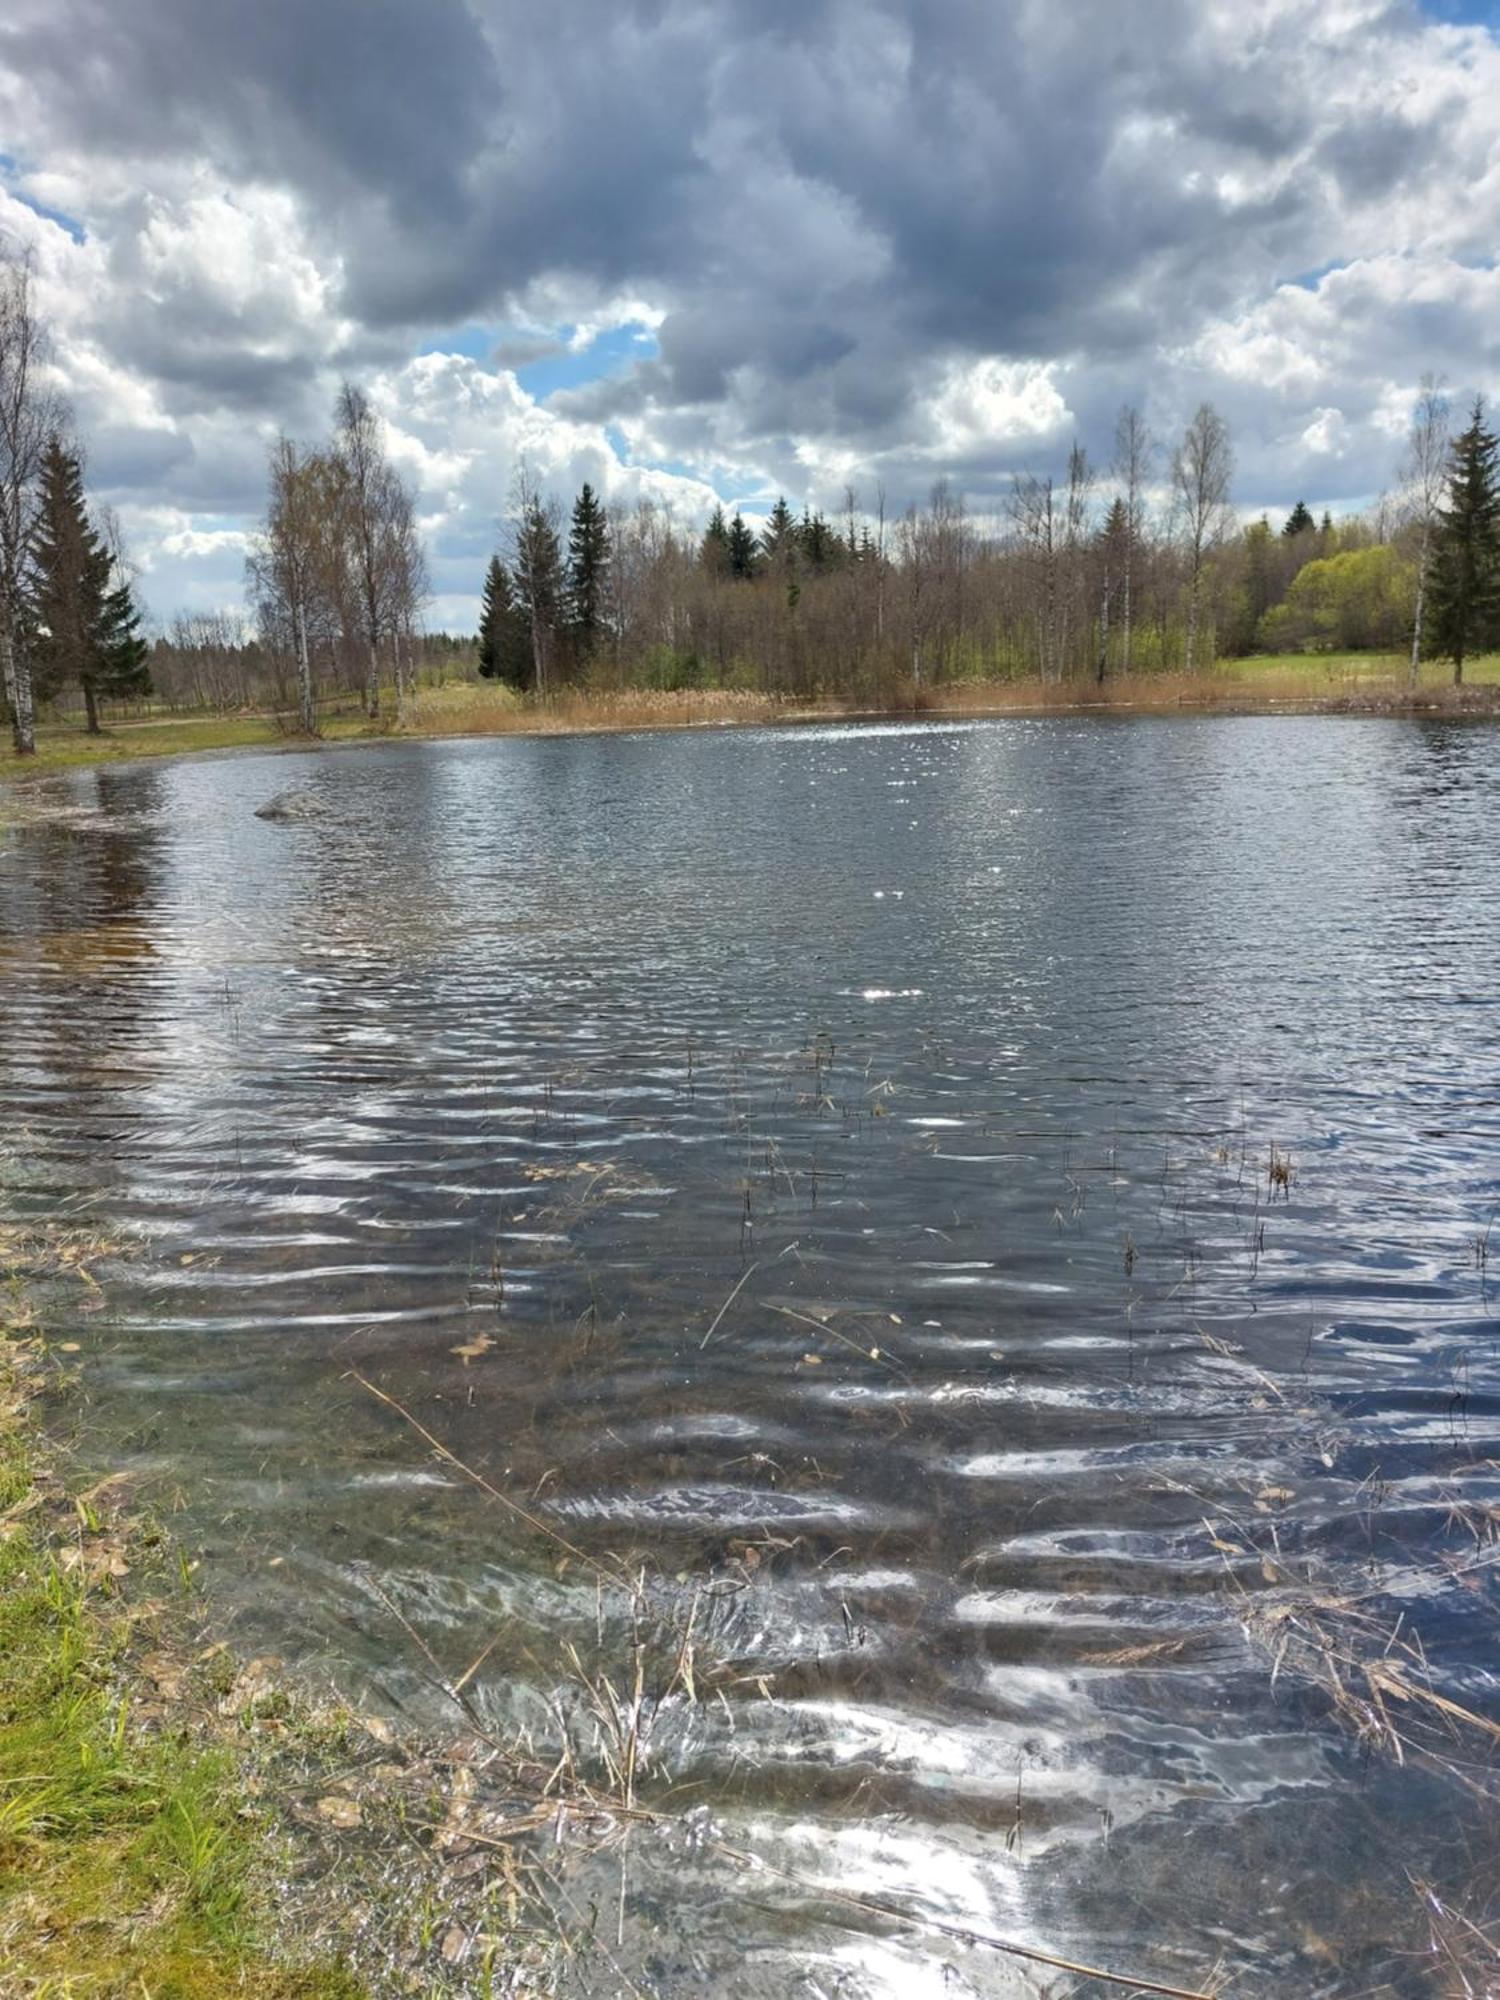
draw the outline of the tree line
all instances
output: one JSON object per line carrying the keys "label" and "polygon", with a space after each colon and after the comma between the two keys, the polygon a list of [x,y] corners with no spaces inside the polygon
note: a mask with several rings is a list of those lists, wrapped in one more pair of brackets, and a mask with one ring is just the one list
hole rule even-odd
{"label": "tree line", "polygon": [[1018,474],[1003,502],[979,517],[947,479],[898,514],[848,488],[835,515],[779,498],[759,526],[718,506],[702,528],[653,501],[611,506],[587,483],[566,514],[524,465],[484,579],[479,641],[421,632],[429,579],[411,488],[392,462],[370,397],[353,382],[339,389],[328,437],[311,446],[280,436],[269,451],[267,510],[246,561],[247,626],[228,613],[175,621],[147,652],[127,571],[107,515],[87,502],[81,451],[49,378],[26,260],[0,256],[0,680],[17,749],[33,747],[37,705],[79,692],[92,730],[103,702],[142,698],[153,684],[179,705],[273,706],[313,733],[321,700],[352,697],[374,718],[390,685],[398,715],[421,669],[465,667],[543,700],[568,687],[750,687],[800,698],[897,699],[941,681],[1036,675],[1048,684],[1157,671],[1199,672],[1221,655],[1320,650],[1407,650],[1413,682],[1424,658],[1447,657],[1461,681],[1466,660],[1500,642],[1500,451],[1481,400],[1455,437],[1441,386],[1425,380],[1394,489],[1363,515],[1318,521],[1300,499],[1276,523],[1235,513],[1233,444],[1222,416],[1206,402],[1168,448],[1132,406],[1121,412],[1108,465],[1096,466],[1075,442],[1059,475]]}
{"label": "tree line", "polygon": [[149,693],[149,666],[131,581],[110,516],[87,501],[82,455],[66,405],[48,385],[46,334],[35,309],[30,264],[24,257],[0,255],[0,679],[13,745],[20,756],[34,753],[37,708],[73,688],[82,694],[89,733],[100,733],[100,703]]}
{"label": "tree line", "polygon": [[838,519],[778,498],[760,529],[718,507],[698,535],[653,503],[606,509],[586,484],[564,531],[561,510],[522,480],[503,548],[492,555],[483,585],[479,673],[543,695],[564,684],[749,685],[800,695],[878,693],[951,679],[1037,674],[1046,683],[1168,669],[1194,674],[1220,656],[1285,651],[1408,649],[1413,682],[1423,658],[1447,657],[1461,681],[1465,659],[1500,643],[1500,512],[1494,435],[1478,400],[1461,435],[1450,439],[1447,401],[1432,381],[1424,382],[1398,486],[1365,515],[1319,522],[1299,499],[1275,527],[1267,514],[1243,524],[1232,507],[1233,448],[1226,424],[1209,403],[1200,407],[1171,451],[1161,449],[1134,407],[1121,411],[1111,464],[1101,472],[1075,442],[1061,477],[1018,475],[1000,516],[977,521],[947,480],[892,520],[880,495],[868,514],[851,488]]}

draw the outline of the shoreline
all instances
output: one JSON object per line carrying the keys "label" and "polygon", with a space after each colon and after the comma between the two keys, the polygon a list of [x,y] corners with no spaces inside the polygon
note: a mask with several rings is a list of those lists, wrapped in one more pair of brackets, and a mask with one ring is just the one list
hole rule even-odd
{"label": "shoreline", "polygon": [[754,728],[795,729],[846,723],[922,723],[1079,717],[1239,717],[1323,715],[1370,719],[1479,722],[1500,719],[1500,683],[1428,684],[1416,689],[1380,681],[1317,690],[1235,676],[1140,675],[1101,690],[1092,682],[1047,689],[1034,680],[1003,683],[956,682],[924,690],[911,702],[865,704],[842,701],[799,703],[732,690],[660,692],[628,690],[594,696],[564,696],[548,707],[495,699],[492,689],[467,683],[418,694],[413,715],[370,726],[362,719],[311,738],[286,734],[272,715],[185,716],[116,723],[95,740],[73,730],[44,735],[36,758],[0,757],[0,788],[29,785],[45,777],[118,763],[247,755],[284,755],[381,745],[522,736],[572,737]]}

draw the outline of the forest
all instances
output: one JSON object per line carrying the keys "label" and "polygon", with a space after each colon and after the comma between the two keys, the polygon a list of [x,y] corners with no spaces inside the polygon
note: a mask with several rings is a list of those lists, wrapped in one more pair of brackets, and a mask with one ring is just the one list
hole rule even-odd
{"label": "forest", "polygon": [[1496,437],[1479,398],[1455,416],[1439,383],[1424,380],[1389,491],[1363,512],[1317,518],[1302,499],[1247,519],[1235,496],[1233,438],[1216,408],[1203,403],[1176,439],[1158,439],[1137,407],[1121,410],[1108,462],[1096,465],[1076,440],[1060,473],[1017,472],[1002,503],[977,512],[948,477],[900,509],[849,485],[835,513],[779,497],[762,518],[718,507],[704,526],[651,501],[609,502],[586,483],[568,507],[523,463],[484,573],[478,635],[424,630],[430,588],[415,491],[392,464],[378,411],[361,385],[342,384],[327,439],[307,445],[281,435],[268,449],[266,509],[246,559],[244,609],[169,618],[147,644],[128,560],[109,513],[87,501],[84,446],[44,379],[46,331],[37,321],[24,264],[0,272],[0,660],[14,748],[24,756],[35,743],[35,717],[81,711],[92,734],[106,712],[274,713],[288,730],[311,736],[330,709],[399,721],[419,686],[480,677],[543,704],[565,691],[739,689],[803,702],[902,703],[942,684],[1034,680],[1044,689],[1152,674],[1207,675],[1221,659],[1338,651],[1406,655],[1413,685],[1424,659],[1448,660],[1461,683],[1465,661],[1500,643],[1500,482]]}

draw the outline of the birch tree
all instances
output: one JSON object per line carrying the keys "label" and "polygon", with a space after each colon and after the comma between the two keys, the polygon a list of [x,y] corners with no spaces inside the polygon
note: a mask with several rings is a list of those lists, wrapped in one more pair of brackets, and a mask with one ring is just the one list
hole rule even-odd
{"label": "birch tree", "polygon": [[1414,413],[1404,471],[1404,482],[1412,518],[1419,533],[1413,623],[1409,670],[1410,686],[1418,685],[1428,580],[1434,530],[1446,488],[1449,430],[1449,406],[1438,379],[1430,374],[1424,375]]}
{"label": "birch tree", "polygon": [[1131,670],[1134,596],[1139,553],[1145,534],[1145,493],[1155,446],[1139,411],[1131,404],[1122,409],[1116,425],[1113,471],[1124,506],[1118,553],[1121,602],[1121,670],[1128,675]]}
{"label": "birch tree", "polygon": [[1190,567],[1185,669],[1189,675],[1195,672],[1205,569],[1208,558],[1223,539],[1228,520],[1233,455],[1227,426],[1211,404],[1204,402],[1197,410],[1173,456],[1173,481],[1182,515]]}
{"label": "birch tree", "polygon": [[270,486],[266,525],[247,561],[247,578],[264,627],[281,627],[291,644],[297,671],[299,725],[305,735],[317,733],[309,639],[314,597],[326,562],[329,485],[326,463],[320,467],[316,454],[304,453],[286,437],[280,437],[270,451]]}
{"label": "birch tree", "polygon": [[35,702],[32,670],[21,613],[29,560],[39,518],[41,469],[49,439],[63,427],[62,404],[42,379],[46,335],[33,304],[31,256],[0,244],[0,675],[17,755],[35,755]]}
{"label": "birch tree", "polygon": [[335,450],[345,476],[348,531],[353,572],[360,609],[366,663],[364,703],[366,714],[373,719],[379,712],[379,646],[383,628],[382,589],[384,514],[390,490],[378,419],[364,390],[346,381],[340,389],[335,412]]}

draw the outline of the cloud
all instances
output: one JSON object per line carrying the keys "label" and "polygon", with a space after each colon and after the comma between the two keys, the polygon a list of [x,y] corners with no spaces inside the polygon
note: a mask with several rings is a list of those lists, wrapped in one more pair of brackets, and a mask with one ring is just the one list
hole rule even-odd
{"label": "cloud", "polygon": [[[778,492],[834,505],[846,481],[902,505],[945,469],[982,504],[1024,463],[1054,468],[1075,431],[1104,459],[1120,401],[1138,400],[1165,437],[1207,396],[1232,422],[1245,503],[1356,502],[1388,480],[1418,376],[1437,367],[1459,388],[1500,386],[1494,246],[1500,214],[1500,45],[1485,26],[1438,20],[1411,0],[1012,0],[759,0],[623,0],[603,9],[536,9],[516,0],[280,0],[234,10],[191,0],[12,0],[0,33],[0,122],[14,161],[0,225],[33,238],[64,377],[108,498],[137,510],[152,595],[238,589],[232,535],[255,513],[270,436],[320,430],[342,373],[370,383],[432,525],[444,607],[468,618],[474,579],[522,452],[561,487],[586,475],[612,494],[657,493],[684,507]],[[526,394],[516,371],[566,361],[545,401]],[[623,357],[609,337],[643,335]]]}

